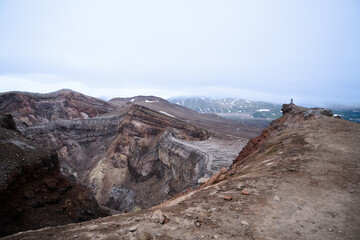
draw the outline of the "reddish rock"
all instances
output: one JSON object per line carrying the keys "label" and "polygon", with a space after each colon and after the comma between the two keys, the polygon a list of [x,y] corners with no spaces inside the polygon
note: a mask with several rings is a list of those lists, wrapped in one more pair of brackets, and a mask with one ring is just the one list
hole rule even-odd
{"label": "reddish rock", "polygon": [[166,221],[167,218],[160,209],[153,211],[151,218],[151,221],[158,223],[163,224],[167,223],[169,220]]}
{"label": "reddish rock", "polygon": [[219,176],[217,180],[217,182],[223,181],[226,177],[226,176],[227,175],[223,174]]}
{"label": "reddish rock", "polygon": [[251,193],[247,192],[249,191],[243,190],[240,192],[245,195],[249,195]]}
{"label": "reddish rock", "polygon": [[227,195],[223,197],[224,200],[228,200],[229,201],[233,199],[231,196]]}
{"label": "reddish rock", "polygon": [[219,179],[221,179],[220,177],[227,172],[227,169],[226,168],[222,168],[218,173],[213,174],[209,181],[201,186],[204,187],[205,187],[213,184],[219,182]]}

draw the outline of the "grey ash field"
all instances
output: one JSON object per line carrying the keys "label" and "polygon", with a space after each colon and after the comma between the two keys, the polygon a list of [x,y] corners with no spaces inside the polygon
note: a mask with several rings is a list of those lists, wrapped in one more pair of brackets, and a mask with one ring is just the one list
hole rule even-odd
{"label": "grey ash field", "polygon": [[[282,106],[283,115],[262,131],[258,128],[219,118],[215,115],[200,114],[157,98],[142,97],[127,99],[114,99],[106,103],[100,102],[80,111],[74,102],[89,99],[78,93],[61,93],[56,95],[56,108],[50,116],[36,115],[30,103],[19,108],[28,110],[16,116],[17,110],[12,111],[22,133],[41,144],[52,143],[58,150],[64,173],[85,184],[89,176],[96,177],[98,185],[91,189],[97,200],[113,210],[114,215],[85,222],[18,233],[3,239],[325,239],[357,239],[360,235],[360,147],[360,124],[333,117],[331,111],[320,109],[307,109],[292,104]],[[133,199],[118,201],[102,199],[114,185],[134,191]],[[144,201],[140,211],[138,204],[145,199],[144,190],[136,189],[136,183],[143,184],[159,197],[149,206]],[[122,213],[124,209],[115,209],[113,204],[117,205],[134,203],[134,212]],[[212,176],[205,184],[198,186],[196,181],[203,176]],[[89,133],[89,126],[97,127],[98,136]],[[92,161],[74,161],[79,154]],[[8,102],[2,108],[13,109],[16,104]],[[100,150],[86,152],[89,147]],[[61,116],[66,116],[67,120],[60,120]],[[23,94],[22,100],[30,95]],[[120,182],[110,183],[117,178]],[[79,135],[77,131],[88,132]],[[101,143],[109,146],[101,148]],[[22,104],[27,101],[15,101]],[[103,112],[99,115],[100,106]],[[77,123],[83,123],[81,128]]]}

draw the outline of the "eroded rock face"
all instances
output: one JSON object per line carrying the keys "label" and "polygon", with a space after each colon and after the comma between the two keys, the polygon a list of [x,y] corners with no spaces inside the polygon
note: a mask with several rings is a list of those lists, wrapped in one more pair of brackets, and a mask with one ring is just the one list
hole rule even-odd
{"label": "eroded rock face", "polygon": [[132,210],[136,207],[141,208],[149,207],[159,203],[174,194],[196,185],[198,179],[203,176],[206,169],[206,158],[204,154],[171,140],[171,136],[177,139],[197,141],[209,138],[208,132],[189,124],[161,114],[139,105],[129,104],[115,115],[108,115],[91,119],[69,120],[59,120],[48,123],[30,127],[23,131],[25,135],[46,146],[58,149],[62,164],[63,171],[91,188],[96,198],[100,204],[119,211]]}
{"label": "eroded rock face", "polygon": [[[98,206],[90,191],[78,184],[70,181],[61,174],[59,168],[57,154],[48,150],[39,147],[29,140],[25,138],[12,128],[15,122],[10,123],[11,117],[1,114],[0,119],[0,203],[0,236],[6,235],[20,231],[58,225],[87,220],[106,215]],[[2,126],[11,126],[6,128]]]}

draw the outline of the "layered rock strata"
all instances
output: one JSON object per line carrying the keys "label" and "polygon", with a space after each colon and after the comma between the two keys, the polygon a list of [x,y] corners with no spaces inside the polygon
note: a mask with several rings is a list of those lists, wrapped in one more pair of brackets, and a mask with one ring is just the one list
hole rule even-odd
{"label": "layered rock strata", "polygon": [[17,132],[11,116],[0,114],[0,206],[0,236],[2,236],[21,231],[82,221],[91,219],[106,215],[104,211],[99,208],[97,203],[90,191],[79,184],[70,181],[60,173],[58,158],[56,153],[45,149],[38,146],[28,139],[25,138]]}
{"label": "layered rock strata", "polygon": [[114,115],[109,115],[90,119],[68,120],[58,120],[28,128],[23,131],[25,135],[45,146],[59,149],[60,156],[64,173],[71,175],[80,182],[90,187],[100,204],[116,210],[123,211],[149,207],[159,203],[174,194],[196,185],[198,179],[206,173],[206,157],[203,153],[185,146],[172,140],[172,138],[195,141],[204,140],[209,137],[208,132],[189,124],[138,105],[129,104]]}

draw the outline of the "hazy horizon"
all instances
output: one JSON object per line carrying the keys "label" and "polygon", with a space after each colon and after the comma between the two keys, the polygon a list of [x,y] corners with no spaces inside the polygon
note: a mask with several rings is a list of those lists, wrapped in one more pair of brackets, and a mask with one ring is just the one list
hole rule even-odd
{"label": "hazy horizon", "polygon": [[103,99],[141,95],[152,95],[164,98],[183,96],[216,97],[231,97],[282,104],[294,99],[295,103],[305,106],[329,106],[333,105],[360,106],[360,72],[360,1],[303,1],[291,2],[283,0],[265,1],[214,1],[210,0],[188,1],[114,1],[71,0],[57,1],[34,0],[30,1],[17,0],[11,1],[0,0],[0,92],[13,91],[23,91],[45,93],[65,88]]}

